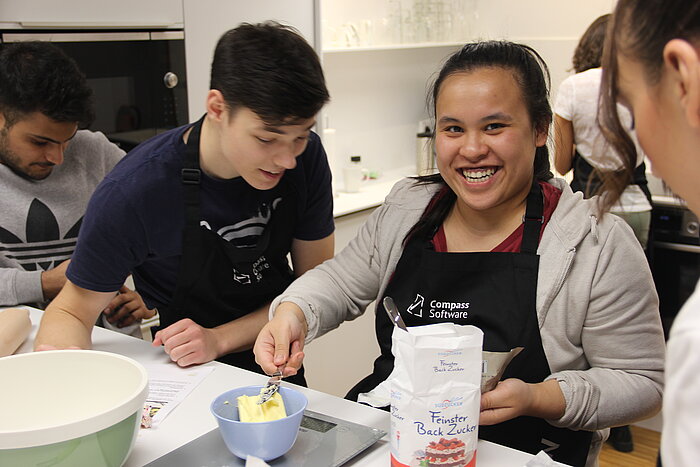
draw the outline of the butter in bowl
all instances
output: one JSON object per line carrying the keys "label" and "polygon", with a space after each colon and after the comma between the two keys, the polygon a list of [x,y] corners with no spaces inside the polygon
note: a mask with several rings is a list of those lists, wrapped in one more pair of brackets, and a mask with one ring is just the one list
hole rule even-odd
{"label": "butter in bowl", "polygon": [[278,393],[266,403],[258,406],[257,399],[263,386],[248,386],[227,391],[216,398],[212,403],[210,408],[218,423],[220,432],[228,449],[235,455],[244,460],[250,455],[266,461],[280,457],[291,449],[296,439],[307,402],[306,397],[298,391],[285,387],[280,387]]}

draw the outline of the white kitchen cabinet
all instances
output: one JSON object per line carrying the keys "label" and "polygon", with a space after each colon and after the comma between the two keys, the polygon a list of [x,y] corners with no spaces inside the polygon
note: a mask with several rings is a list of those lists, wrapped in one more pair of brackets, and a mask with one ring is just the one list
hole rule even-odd
{"label": "white kitchen cabinet", "polygon": [[[358,382],[372,372],[373,362],[379,355],[379,347],[376,341],[374,323],[374,303],[372,303],[364,314],[355,320],[342,323],[340,327],[313,341],[305,349],[305,358],[306,378],[310,388],[342,397]],[[343,249],[356,234],[357,231],[374,209],[369,209],[336,218],[335,243],[336,253]]]}
{"label": "white kitchen cabinet", "polygon": [[66,2],[51,0],[2,0],[0,4],[0,27],[4,29],[61,28],[172,28],[179,29],[183,27],[183,13],[182,0],[73,0]]}

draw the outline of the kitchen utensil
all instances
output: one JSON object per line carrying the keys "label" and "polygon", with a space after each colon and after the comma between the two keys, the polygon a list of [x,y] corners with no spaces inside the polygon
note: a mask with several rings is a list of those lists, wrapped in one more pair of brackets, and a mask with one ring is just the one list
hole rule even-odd
{"label": "kitchen utensil", "polygon": [[385,309],[394,325],[400,328],[400,329],[407,330],[407,328],[392,298],[386,295],[383,300],[383,304]]}
{"label": "kitchen utensil", "polygon": [[227,391],[216,398],[211,405],[211,411],[217,420],[221,434],[229,450],[239,458],[244,459],[249,455],[257,457],[266,461],[280,457],[290,450],[296,440],[303,414],[308,402],[305,396],[298,391],[285,387],[277,389],[282,397],[287,413],[286,417],[272,421],[260,422],[240,422],[237,404],[237,398],[243,395],[254,396],[260,393],[261,386],[248,386]]}
{"label": "kitchen utensil", "polygon": [[261,392],[257,404],[260,405],[268,401],[279,389],[281,383],[282,377],[282,370],[285,365],[280,365],[277,369],[271,376],[267,383]]}
{"label": "kitchen utensil", "polygon": [[107,465],[114,466],[123,465],[133,447],[139,427],[144,404],[149,390],[147,372],[140,364],[129,358],[113,353],[84,350],[61,350],[27,353],[0,358],[0,415],[0,465],[17,466],[40,465],[63,467]]}

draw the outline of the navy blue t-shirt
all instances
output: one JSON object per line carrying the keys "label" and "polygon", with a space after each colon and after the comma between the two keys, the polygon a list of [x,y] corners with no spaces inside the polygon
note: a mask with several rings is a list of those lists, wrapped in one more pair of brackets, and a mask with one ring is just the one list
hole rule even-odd
{"label": "navy blue t-shirt", "polygon": [[[67,277],[78,286],[92,291],[107,292],[118,290],[129,274],[133,274],[135,285],[149,307],[164,306],[169,303],[175,290],[181,256],[184,222],[183,191],[180,176],[186,145],[181,138],[188,125],[151,138],[129,152],[98,186],[89,203],[81,228],[76,248],[67,271]],[[248,185],[242,177],[226,180],[211,178],[203,172],[200,187],[200,222],[227,240],[239,246],[254,244],[264,229],[274,190],[258,190]],[[284,178],[296,188],[298,200],[293,238],[309,241],[325,238],[334,231],[331,176],[327,158],[317,134],[311,133],[306,149],[297,159],[296,168],[285,171]]]}

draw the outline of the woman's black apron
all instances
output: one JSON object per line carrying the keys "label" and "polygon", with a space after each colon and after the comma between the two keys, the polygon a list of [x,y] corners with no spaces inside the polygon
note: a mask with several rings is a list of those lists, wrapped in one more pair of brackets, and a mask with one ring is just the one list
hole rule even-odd
{"label": "woman's black apron", "polygon": [[[603,183],[598,172],[585,158],[575,151],[572,162],[573,176],[570,186],[573,192],[579,191],[583,193],[586,199],[600,193]],[[646,167],[644,161],[642,164],[635,168],[632,178],[631,184],[638,185],[648,200],[652,205],[652,197],[648,186],[648,182],[646,176]]]}
{"label": "woman's black apron", "polygon": [[[160,311],[160,329],[166,327],[184,318],[189,318],[205,328],[212,328],[242,317],[264,305],[282,292],[293,281],[293,273],[287,261],[287,254],[290,250],[296,218],[296,192],[283,176],[278,186],[270,190],[270,205],[266,207],[272,211],[271,217],[254,247],[237,247],[210,230],[200,226],[200,190],[201,172],[199,162],[199,143],[203,118],[193,126],[188,138],[181,176],[184,194],[185,224],[183,235],[182,253],[176,289],[172,300],[166,309]],[[251,350],[223,355],[218,361],[256,372],[262,372]],[[287,378],[291,382],[306,386],[302,368],[296,376]]]}
{"label": "woman's black apron", "polygon": [[[519,253],[498,252],[453,253],[435,252],[430,240],[443,220],[435,226],[428,237],[409,239],[385,293],[393,298],[407,326],[414,326],[445,322],[478,326],[484,333],[484,351],[507,351],[520,345],[525,348],[509,365],[503,378],[517,378],[529,383],[541,382],[552,373],[542,346],[536,309],[536,298],[539,260],[537,250],[543,217],[543,196],[539,184],[535,182],[528,196],[521,249]],[[593,433],[553,427],[543,419],[531,417],[520,417],[492,426],[479,426],[479,438],[535,454],[543,449],[557,461],[577,466],[585,464]],[[356,400],[359,393],[370,391],[387,378],[393,369],[394,358],[391,352],[391,337],[394,326],[383,310],[377,309],[375,323],[381,354],[374,364],[374,372],[355,386],[346,397]]]}

